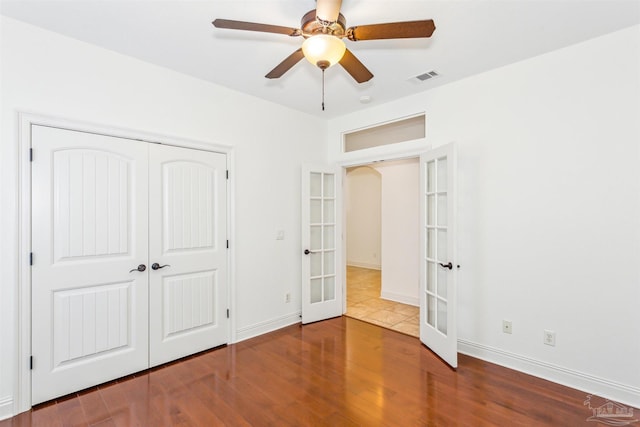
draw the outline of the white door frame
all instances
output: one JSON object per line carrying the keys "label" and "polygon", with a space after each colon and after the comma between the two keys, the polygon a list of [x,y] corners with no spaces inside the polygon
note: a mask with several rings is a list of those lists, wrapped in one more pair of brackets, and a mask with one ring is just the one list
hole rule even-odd
{"label": "white door frame", "polygon": [[422,147],[414,150],[396,151],[388,153],[367,154],[352,159],[335,162],[341,168],[342,180],[343,185],[337,189],[340,199],[342,200],[340,216],[342,234],[341,257],[335,261],[338,263],[336,269],[340,271],[343,289],[343,314],[347,312],[347,300],[346,255],[347,251],[346,244],[346,226],[347,222],[346,213],[346,202],[344,199],[344,184],[346,181],[347,168],[368,165],[378,162],[407,159],[410,158],[419,158],[422,153],[428,151],[432,148],[430,144],[426,144]]}
{"label": "white door frame", "polygon": [[[14,415],[31,409],[31,376],[30,367],[31,345],[31,274],[30,263],[31,243],[31,175],[30,154],[32,125],[39,125],[124,138],[159,144],[163,144],[215,152],[227,155],[227,168],[230,172],[234,170],[234,149],[229,145],[206,142],[123,128],[49,116],[20,112],[18,116],[18,147],[19,153],[18,176],[19,199],[18,212],[18,258],[17,281],[14,294],[16,297],[14,319],[15,324],[14,353],[16,369],[14,371]],[[231,244],[227,257],[230,318],[229,327],[229,342],[236,342],[236,332],[235,261],[235,245]],[[235,187],[234,179],[230,179],[227,184],[227,235],[230,241],[235,241],[234,205]]]}

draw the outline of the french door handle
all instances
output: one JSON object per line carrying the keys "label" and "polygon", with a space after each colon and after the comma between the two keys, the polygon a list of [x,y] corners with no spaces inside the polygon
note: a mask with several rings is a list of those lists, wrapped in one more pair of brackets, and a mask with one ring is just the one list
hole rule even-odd
{"label": "french door handle", "polygon": [[157,263],[153,263],[151,267],[153,270],[157,270],[165,267],[169,267],[171,265],[165,264],[167,265],[162,265],[162,266]]}
{"label": "french door handle", "polygon": [[146,265],[142,264],[140,264],[137,268],[130,270],[129,273],[136,271],[140,272],[144,272],[146,269]]}
{"label": "french door handle", "polygon": [[[451,262],[450,262],[447,264],[440,263],[438,264],[444,268],[447,268],[451,270],[453,269],[453,266]],[[456,268],[460,269],[460,265],[456,265]]]}
{"label": "french door handle", "polygon": [[308,255],[313,253],[317,253],[320,251],[310,251],[309,249],[305,249],[304,252],[305,255]]}

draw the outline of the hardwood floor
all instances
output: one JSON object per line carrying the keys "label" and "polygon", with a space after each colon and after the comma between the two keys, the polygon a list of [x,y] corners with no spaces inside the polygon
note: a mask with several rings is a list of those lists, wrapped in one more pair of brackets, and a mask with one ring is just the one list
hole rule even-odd
{"label": "hardwood floor", "polygon": [[585,393],[462,355],[458,371],[451,370],[415,338],[354,319],[341,317],[303,326],[295,325],[239,343],[204,353],[149,371],[100,386],[39,407],[8,420],[0,421],[0,427],[35,426],[249,426],[413,426],[485,426],[562,426],[599,425],[585,420],[592,414],[583,404],[587,397]]}
{"label": "hardwood floor", "polygon": [[351,266],[347,266],[347,316],[361,320],[414,336],[419,338],[419,307],[413,306],[392,301],[381,298],[381,271]]}

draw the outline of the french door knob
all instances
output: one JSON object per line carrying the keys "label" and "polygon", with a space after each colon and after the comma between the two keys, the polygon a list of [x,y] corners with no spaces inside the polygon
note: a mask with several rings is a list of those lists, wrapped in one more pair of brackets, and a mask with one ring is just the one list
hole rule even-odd
{"label": "french door knob", "polygon": [[162,266],[157,263],[153,263],[151,267],[153,270],[157,270],[165,267],[169,267],[171,265],[165,264],[167,265],[162,265]]}
{"label": "french door knob", "polygon": [[130,270],[129,273],[136,271],[140,272],[144,272],[146,269],[146,265],[142,264],[140,264],[137,268]]}

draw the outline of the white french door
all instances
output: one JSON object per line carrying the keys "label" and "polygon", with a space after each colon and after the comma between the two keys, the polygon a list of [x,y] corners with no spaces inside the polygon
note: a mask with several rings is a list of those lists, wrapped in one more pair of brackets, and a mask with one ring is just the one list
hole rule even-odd
{"label": "white french door", "polygon": [[227,295],[226,202],[226,155],[163,145],[151,145],[150,150],[149,173],[150,177],[149,210],[150,314],[149,336],[150,346],[150,367],[228,342],[228,320],[226,310]]}
{"label": "white french door", "polygon": [[32,166],[32,350],[33,356],[32,385],[32,405],[40,402],[144,369],[148,366],[148,276],[145,270],[148,257],[147,143],[41,126],[32,126],[32,147],[34,151]]}
{"label": "white french door", "polygon": [[32,250],[33,254],[32,277],[32,405],[116,378],[227,342],[226,203],[226,155],[42,126],[32,126]]}
{"label": "white french door", "polygon": [[455,145],[451,143],[423,154],[420,158],[420,170],[421,180],[420,184],[421,240],[420,305],[420,340],[452,367],[457,367],[457,278],[455,226],[456,222],[455,184],[456,168]]}
{"label": "white french door", "polygon": [[343,302],[341,281],[338,273],[337,250],[341,242],[338,226],[338,206],[337,189],[340,181],[340,177],[333,168],[309,166],[305,165],[302,169],[302,193],[301,197],[302,227],[302,323],[308,323],[343,315]]}

